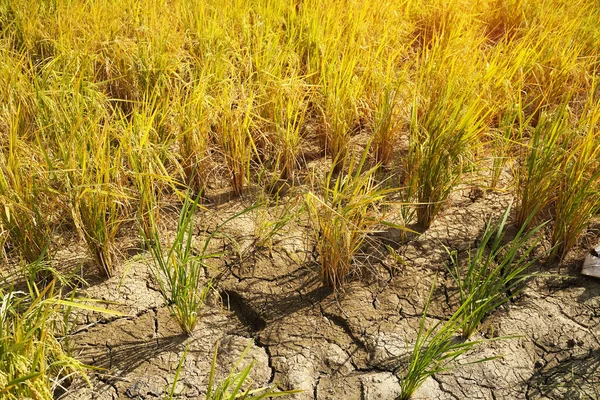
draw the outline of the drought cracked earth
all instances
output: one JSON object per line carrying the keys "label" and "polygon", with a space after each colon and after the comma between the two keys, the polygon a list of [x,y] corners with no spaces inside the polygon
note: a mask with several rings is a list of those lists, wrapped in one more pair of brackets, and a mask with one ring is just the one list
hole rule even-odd
{"label": "drought cracked earth", "polygon": [[[84,295],[117,302],[109,307],[125,312],[128,317],[111,317],[95,314],[82,314],[71,345],[80,360],[103,369],[92,375],[92,388],[76,383],[66,399],[159,399],[173,382],[176,368],[187,345],[188,351],[176,390],[182,398],[203,398],[215,344],[219,341],[218,364],[220,374],[226,374],[249,344],[253,344],[244,362],[256,361],[251,376],[260,386],[275,381],[283,387],[303,390],[295,399],[396,399],[400,390],[399,378],[411,344],[415,341],[420,319],[433,281],[437,282],[428,317],[432,322],[447,318],[456,306],[455,290],[444,266],[448,261],[447,248],[465,253],[472,246],[489,218],[499,216],[512,199],[507,195],[487,192],[483,197],[457,193],[450,206],[434,223],[431,228],[406,243],[400,243],[397,231],[376,233],[360,262],[363,266],[361,279],[353,279],[340,294],[320,287],[313,248],[306,238],[306,227],[293,222],[275,237],[271,247],[254,247],[255,218],[249,213],[230,223],[225,230],[234,241],[219,239],[213,243],[216,249],[227,247],[230,251],[206,272],[217,279],[217,292],[202,311],[200,322],[191,337],[184,336],[166,309],[144,263],[145,255],[141,253],[125,263],[119,276],[89,287]],[[562,265],[538,267],[551,275],[530,280],[522,295],[486,319],[480,337],[515,336],[511,338],[489,342],[473,350],[462,361],[497,356],[503,357],[484,363],[461,366],[428,379],[415,395],[415,399],[574,399],[600,398],[600,281],[578,275],[587,242],[580,245]],[[243,207],[240,200],[230,202],[202,216],[203,226],[214,226]],[[394,246],[397,258],[386,256],[384,244]],[[588,235],[598,237],[598,226],[592,226]]]}

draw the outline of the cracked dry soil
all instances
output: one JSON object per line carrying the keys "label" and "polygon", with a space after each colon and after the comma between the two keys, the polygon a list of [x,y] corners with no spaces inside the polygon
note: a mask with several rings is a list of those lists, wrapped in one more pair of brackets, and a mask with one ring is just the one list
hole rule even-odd
{"label": "cracked dry soil", "polygon": [[[71,345],[76,356],[88,364],[103,368],[92,375],[92,388],[76,382],[65,399],[162,399],[173,382],[176,368],[187,345],[188,351],[176,389],[179,398],[204,398],[214,346],[219,342],[218,367],[224,377],[248,345],[253,344],[244,362],[256,361],[251,376],[259,386],[275,381],[285,388],[303,389],[294,399],[394,399],[400,394],[400,379],[411,343],[415,341],[420,319],[433,281],[437,282],[428,317],[432,322],[448,318],[456,306],[455,288],[445,270],[449,249],[464,252],[471,248],[490,217],[498,217],[512,200],[508,194],[488,193],[474,200],[458,194],[431,228],[404,244],[392,231],[375,234],[361,263],[367,265],[359,279],[350,280],[343,293],[333,293],[320,285],[314,252],[301,223],[291,223],[275,237],[271,247],[254,247],[255,216],[246,213],[224,229],[236,242],[220,239],[213,243],[216,249],[228,247],[230,251],[206,272],[216,279],[217,292],[204,308],[192,337],[182,335],[151,280],[142,253],[125,263],[119,276],[87,288],[84,295],[116,302],[109,307],[126,313],[128,317],[111,317],[95,314],[81,314]],[[578,275],[587,243],[581,243],[561,265],[537,267],[550,275],[530,281],[521,295],[486,319],[480,337],[510,336],[514,338],[488,342],[472,351],[461,361],[503,356],[488,362],[461,366],[428,379],[413,398],[422,399],[600,399],[600,281]],[[238,199],[198,217],[214,226],[245,206]],[[399,258],[387,257],[384,244],[393,246]],[[598,237],[598,230],[591,228],[589,236]]]}

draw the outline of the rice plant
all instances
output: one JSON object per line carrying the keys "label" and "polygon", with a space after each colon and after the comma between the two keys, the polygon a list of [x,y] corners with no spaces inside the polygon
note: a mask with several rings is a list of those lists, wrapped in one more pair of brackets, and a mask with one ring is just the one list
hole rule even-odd
{"label": "rice plant", "polygon": [[521,25],[524,21],[524,2],[521,0],[494,0],[485,5],[489,8],[483,14],[486,37],[493,43],[497,43],[503,41],[510,41],[514,40],[519,36]]}
{"label": "rice plant", "polygon": [[[417,208],[417,222],[425,227],[429,227],[435,217],[440,211],[455,185],[460,181],[464,168],[470,161],[470,154],[479,143],[481,134],[485,126],[485,120],[487,112],[481,97],[476,93],[472,82],[466,81],[460,70],[454,62],[449,62],[447,52],[440,43],[429,52],[425,52],[422,60],[424,64],[419,73],[417,88],[411,105],[409,151],[405,164],[408,183],[408,197],[413,194],[419,204]],[[448,65],[444,75],[436,69],[439,64]]]}
{"label": "rice plant", "polygon": [[523,288],[524,281],[533,276],[528,270],[530,266],[537,262],[539,257],[531,255],[540,241],[533,240],[545,224],[539,225],[533,229],[526,230],[526,225],[521,228],[508,243],[503,244],[506,234],[507,222],[512,207],[508,207],[497,223],[488,222],[482,236],[478,241],[478,245],[474,252],[470,252],[466,261],[458,260],[455,254],[451,253],[452,265],[447,267],[458,289],[460,308],[461,312],[456,314],[458,320],[462,325],[462,336],[467,339],[477,330],[483,320],[499,307],[519,294]]}
{"label": "rice plant", "polygon": [[121,147],[125,149],[137,195],[137,220],[145,236],[151,238],[153,234],[153,227],[150,215],[158,218],[158,214],[152,214],[159,204],[161,192],[165,186],[175,186],[165,166],[167,160],[162,156],[165,152],[160,149],[160,145],[153,138],[157,133],[155,127],[156,112],[152,113],[148,110],[141,110],[141,112],[134,112],[132,116],[133,120],[131,124],[123,122],[123,133],[120,141]]}
{"label": "rice plant", "polygon": [[366,239],[368,233],[372,232],[384,219],[383,214],[378,208],[385,200],[390,191],[375,181],[375,174],[379,166],[368,169],[364,168],[365,157],[360,162],[354,161],[349,164],[349,168],[347,174],[341,174],[334,178],[333,171],[327,176],[320,192],[309,192],[306,196],[305,202],[316,241],[317,250],[320,258],[321,272],[321,278],[324,285],[339,290],[343,285],[347,276],[352,270],[354,257]]}
{"label": "rice plant", "polygon": [[346,159],[348,151],[348,145],[357,117],[357,100],[360,96],[361,86],[361,81],[355,77],[358,60],[353,54],[342,54],[340,65],[327,62],[323,63],[321,75],[324,104],[322,112],[322,144],[327,153],[331,155],[333,163],[333,168],[336,172],[340,171]]}
{"label": "rice plant", "polygon": [[184,182],[197,194],[204,194],[210,170],[208,163],[210,159],[209,154],[210,136],[210,124],[208,85],[208,78],[204,75],[200,75],[192,84],[191,94],[185,96],[180,93],[180,103],[177,108],[180,133],[178,137],[182,167],[184,172]]}
{"label": "rice plant", "polygon": [[563,143],[567,142],[570,135],[568,121],[569,117],[567,108],[563,106],[556,111],[551,113],[543,112],[537,125],[534,129],[528,142],[524,144],[525,156],[519,171],[515,172],[517,188],[516,192],[518,204],[517,224],[523,225],[530,216],[536,216],[545,211],[555,201],[557,193],[556,183],[560,168],[561,160],[565,155],[563,148]]}
{"label": "rice plant", "polygon": [[533,129],[530,139],[524,145],[525,156],[520,168],[516,173],[517,189],[517,197],[519,201],[518,223],[523,225],[527,216],[531,214],[553,218],[551,240],[552,250],[548,261],[562,260],[577,241],[579,235],[585,228],[598,210],[598,184],[600,180],[600,170],[598,166],[598,136],[597,131],[599,108],[597,101],[590,97],[585,103],[578,116],[568,105],[562,105],[552,112],[546,111],[541,112],[537,126]]}
{"label": "rice plant", "polygon": [[554,185],[556,196],[553,214],[554,218],[551,239],[552,251],[550,255],[550,261],[564,258],[569,250],[577,243],[577,239],[600,210],[600,136],[598,132],[598,126],[600,118],[600,104],[592,99],[584,111],[575,128],[580,131],[571,143],[560,165],[558,180]]}
{"label": "rice plant", "polygon": [[194,232],[194,214],[198,205],[198,198],[194,201],[186,197],[180,213],[174,239],[171,245],[165,249],[154,217],[155,211],[149,211],[149,215],[152,229],[152,236],[148,238],[142,228],[141,233],[150,251],[152,258],[150,268],[171,313],[183,331],[188,334],[192,332],[198,321],[198,313],[211,289],[210,281],[202,286],[206,266],[205,260],[208,256],[203,253],[198,254],[193,246]]}
{"label": "rice plant", "polygon": [[278,168],[281,172],[281,177],[285,179],[290,179],[299,165],[299,160],[302,141],[302,128],[304,124],[307,112],[307,97],[311,94],[307,93],[306,83],[299,77],[293,77],[286,81],[282,82],[277,88],[273,107],[275,109],[274,113],[275,142],[278,149],[277,162]]}
{"label": "rice plant", "polygon": [[[120,149],[112,149],[109,133],[104,128],[84,139],[79,148],[79,164],[80,170],[72,194],[73,215],[75,223],[87,245],[92,256],[99,266],[106,277],[113,276],[115,252],[114,246],[119,227],[125,219],[128,196],[124,194],[120,183],[121,166],[114,161],[120,160]],[[88,146],[94,148],[93,153],[87,151]]]}
{"label": "rice plant", "polygon": [[250,160],[255,148],[251,132],[253,117],[252,111],[253,107],[253,101],[252,94],[247,92],[243,87],[240,91],[232,83],[228,83],[221,96],[222,103],[219,106],[220,113],[216,125],[216,132],[223,155],[230,174],[231,185],[234,192],[238,195],[242,194],[249,174]]}
{"label": "rice plant", "polygon": [[374,66],[374,73],[373,83],[370,83],[374,92],[370,101],[369,107],[372,113],[371,127],[373,138],[373,149],[375,156],[375,160],[383,166],[389,166],[392,161],[393,152],[396,145],[396,141],[403,129],[405,124],[401,117],[403,97],[402,89],[406,83],[403,71],[398,72],[395,68],[395,64],[398,60],[403,49],[390,56],[383,67]]}
{"label": "rice plant", "polygon": [[0,212],[0,224],[6,232],[6,241],[29,263],[44,259],[48,254],[52,233],[52,214],[53,206],[51,200],[55,197],[49,187],[48,172],[44,170],[43,161],[35,158],[43,156],[20,136],[23,122],[21,113],[18,109],[11,121],[8,134],[8,145],[6,151],[0,152],[0,203],[4,204]]}
{"label": "rice plant", "polygon": [[278,389],[276,385],[270,384],[264,387],[254,388],[255,384],[252,381],[249,375],[254,365],[253,361],[240,370],[240,366],[250,348],[249,346],[243,351],[235,365],[224,379],[219,382],[215,381],[217,366],[218,342],[213,355],[206,396],[206,400],[224,400],[247,399],[266,399],[287,396],[303,392],[300,390],[289,390],[283,391]]}
{"label": "rice plant", "polygon": [[305,212],[302,202],[302,196],[294,196],[293,198],[284,200],[277,196],[274,201],[264,201],[257,210],[257,216],[254,223],[255,225],[254,235],[256,239],[255,244],[255,248],[271,248],[273,243],[273,238],[277,235],[291,222],[298,219]]}
{"label": "rice plant", "polygon": [[518,134],[523,133],[522,127],[524,123],[522,120],[523,116],[523,112],[520,108],[520,102],[509,105],[505,111],[501,115],[497,130],[491,132],[490,149],[492,161],[491,170],[491,177],[489,185],[491,189],[497,189],[500,182],[500,178],[504,168],[508,165],[513,158],[512,154],[515,148],[516,139]]}
{"label": "rice plant", "polygon": [[[89,383],[86,374],[88,367],[68,354],[62,344],[60,336],[64,331],[62,322],[69,319],[68,314],[74,307],[88,310],[122,315],[79,302],[63,299],[55,289],[55,282],[53,281],[40,291],[34,283],[29,283],[29,293],[0,287],[0,398],[11,400],[30,398],[49,400],[54,399],[56,394],[64,392],[74,377],[79,376]],[[63,318],[56,318],[63,314]]]}
{"label": "rice plant", "polygon": [[[0,1],[0,253],[10,266],[28,260],[27,280],[40,282],[61,247],[76,231],[105,276],[116,275],[118,230],[137,216],[144,241],[153,255],[153,269],[167,303],[187,333],[192,330],[205,292],[202,270],[208,255],[194,248],[190,238],[193,201],[187,200],[173,246],[159,232],[161,202],[186,192],[207,200],[219,199],[226,184],[252,204],[265,203],[248,186],[259,186],[257,193],[280,192],[259,217],[255,229],[257,246],[270,246],[274,235],[302,210],[291,196],[281,196],[282,181],[302,193],[318,252],[323,283],[339,289],[355,270],[353,258],[383,218],[382,206],[390,192],[374,176],[389,182],[397,178],[402,188],[393,193],[411,206],[402,207],[403,223],[417,222],[427,229],[445,207],[454,190],[489,175],[490,186],[516,198],[516,222],[520,237],[511,245],[495,245],[500,225],[489,223],[485,235],[486,249],[477,249],[451,270],[461,283],[463,311],[446,330],[472,330],[510,294],[490,296],[506,285],[517,291],[524,275],[516,272],[530,261],[520,257],[528,252],[539,220],[550,220],[551,262],[564,258],[599,211],[598,68],[600,64],[600,12],[596,0],[563,1],[484,0],[480,1],[329,1],[315,0],[287,1],[243,0],[93,1]],[[420,355],[432,339],[438,355],[446,353],[449,333],[438,340],[423,327]],[[326,180],[307,190],[313,172],[332,166]],[[360,162],[353,161],[355,151],[371,152]],[[435,367],[419,365],[414,370],[427,371]],[[503,179],[510,168],[514,182]],[[524,248],[512,255],[518,242]]]}
{"label": "rice plant", "polygon": [[[426,379],[437,373],[451,370],[457,366],[455,362],[464,354],[481,344],[487,340],[478,340],[474,341],[462,340],[458,337],[462,324],[459,315],[464,311],[462,306],[446,321],[440,321],[428,329],[425,326],[427,314],[435,285],[434,283],[430,293],[422,315],[416,340],[410,354],[407,366],[398,368],[402,373],[400,385],[401,389],[400,400],[409,400],[413,394],[423,383]],[[499,357],[488,357],[458,364],[463,365],[480,363],[492,360]]]}

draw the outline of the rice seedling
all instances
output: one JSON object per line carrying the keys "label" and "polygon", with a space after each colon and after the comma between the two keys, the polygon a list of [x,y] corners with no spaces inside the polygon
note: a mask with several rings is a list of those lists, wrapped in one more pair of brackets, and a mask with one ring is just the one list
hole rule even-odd
{"label": "rice seedling", "polygon": [[[220,382],[215,382],[215,378],[217,369],[217,359],[219,344],[217,341],[213,355],[206,396],[206,400],[225,400],[248,399],[265,399],[286,396],[303,392],[300,390],[289,390],[285,391],[281,390],[274,384],[270,384],[264,387],[254,388],[255,384],[250,377],[250,373],[254,365],[254,360],[240,371],[240,366],[245,358],[250,346],[245,349],[236,363],[227,376]],[[187,345],[176,369],[174,380],[168,395],[165,399],[172,400],[175,396],[175,392],[188,350]]]}
{"label": "rice seedling", "polygon": [[224,400],[247,399],[264,399],[287,396],[303,392],[300,390],[279,390],[275,384],[271,384],[264,387],[253,388],[254,384],[249,375],[252,370],[255,361],[253,361],[240,370],[240,366],[244,360],[250,348],[249,346],[243,351],[234,367],[230,371],[227,377],[217,383],[215,380],[217,366],[218,344],[217,342],[212,360],[206,396],[206,400]]}
{"label": "rice seedling", "polygon": [[324,285],[339,290],[343,285],[347,276],[351,272],[354,255],[358,252],[365,240],[368,233],[372,232],[384,219],[383,215],[378,208],[385,200],[386,196],[391,191],[375,181],[375,174],[379,166],[368,169],[364,168],[366,153],[360,162],[351,160],[347,174],[341,174],[334,178],[333,171],[329,173],[322,187],[322,193],[309,192],[306,196],[305,203],[314,233],[321,266],[321,278]]}
{"label": "rice seedling", "polygon": [[[462,324],[458,316],[463,312],[463,306],[446,321],[440,321],[428,329],[425,326],[427,314],[435,285],[434,283],[424,309],[416,339],[406,367],[399,367],[398,372],[402,371],[400,400],[409,400],[413,394],[423,383],[426,379],[437,373],[451,370],[455,368],[457,359],[477,346],[486,342],[487,340],[466,341],[459,339],[457,335],[461,328]],[[477,364],[499,358],[498,356],[478,359],[458,364],[459,365]],[[494,339],[504,339],[508,337]]]}
{"label": "rice seedling", "polygon": [[205,259],[210,256],[203,253],[197,254],[193,244],[194,230],[193,217],[198,205],[198,198],[194,201],[186,197],[180,214],[174,238],[172,243],[165,253],[154,217],[155,210],[148,211],[151,225],[152,236],[148,237],[141,228],[142,237],[150,251],[152,258],[150,266],[155,279],[171,313],[183,331],[188,334],[192,332],[198,321],[198,313],[211,289],[210,281],[203,286],[201,285],[204,277]]}
{"label": "rice seedling", "polygon": [[447,267],[458,289],[461,313],[456,314],[457,319],[462,325],[462,336],[467,339],[477,330],[483,320],[499,307],[519,294],[523,287],[524,281],[534,276],[527,271],[539,258],[531,255],[539,242],[534,240],[535,235],[547,224],[542,224],[528,231],[525,224],[508,243],[503,244],[506,234],[507,221],[512,207],[508,207],[498,222],[494,223],[489,221],[475,251],[469,254],[467,259],[464,263],[457,259],[456,254],[451,253],[452,265]]}
{"label": "rice seedling", "polygon": [[275,201],[268,201],[264,202],[257,212],[257,217],[255,221],[255,238],[256,236],[255,246],[258,248],[266,247],[271,248],[273,241],[272,239],[286,227],[291,221],[296,220],[303,214],[304,210],[301,196],[294,196],[293,198],[283,201],[280,197],[276,197]]}
{"label": "rice seedling", "polygon": [[168,396],[165,396],[165,400],[173,400],[175,395],[175,393],[179,379],[187,354],[189,347],[190,346],[186,346],[177,366],[175,373],[174,379],[169,392]]}
{"label": "rice seedling", "polygon": [[206,270],[209,266],[206,260],[221,256],[221,253],[207,253],[208,249],[212,240],[226,224],[242,215],[256,209],[258,205],[251,206],[228,218],[217,226],[210,235],[206,237],[200,249],[194,247],[194,215],[199,203],[199,196],[194,201],[187,195],[185,199],[180,213],[174,237],[170,246],[165,248],[161,239],[155,217],[155,211],[149,212],[152,229],[152,237],[146,237],[144,231],[140,229],[140,233],[151,253],[150,269],[169,310],[183,331],[187,334],[191,334],[198,321],[198,312],[203,306],[212,288],[212,283],[211,279],[206,279],[206,283],[202,286]]}

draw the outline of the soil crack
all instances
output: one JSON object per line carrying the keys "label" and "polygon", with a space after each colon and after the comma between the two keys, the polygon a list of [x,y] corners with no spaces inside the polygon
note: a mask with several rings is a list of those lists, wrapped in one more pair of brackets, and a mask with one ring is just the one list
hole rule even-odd
{"label": "soil crack", "polygon": [[347,320],[340,316],[335,314],[330,313],[324,310],[324,308],[320,305],[321,314],[329,320],[335,325],[339,327],[361,348],[366,351],[368,351],[364,342],[354,334]]}
{"label": "soil crack", "polygon": [[250,306],[246,302],[240,294],[235,291],[229,290],[224,290],[220,292],[221,299],[227,299],[227,309],[233,312],[243,325],[249,329],[251,333],[257,333],[264,329],[267,325],[266,320]]}
{"label": "soil crack", "polygon": [[275,374],[278,372],[273,365],[272,354],[270,349],[269,346],[262,342],[259,337],[256,337],[255,340],[256,346],[260,347],[260,348],[264,349],[267,356],[267,364],[271,372],[268,382],[267,382],[269,385],[273,383],[275,379]]}

